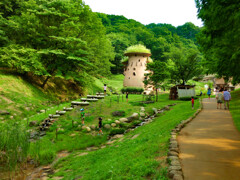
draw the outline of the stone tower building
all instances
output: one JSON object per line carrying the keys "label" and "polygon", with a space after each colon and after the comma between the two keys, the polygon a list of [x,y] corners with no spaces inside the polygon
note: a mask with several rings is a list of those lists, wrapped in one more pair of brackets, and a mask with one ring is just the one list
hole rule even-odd
{"label": "stone tower building", "polygon": [[144,82],[143,84],[144,78],[144,74],[149,72],[147,71],[146,70],[146,66],[150,59],[151,54],[147,53],[142,53],[135,52],[131,53],[124,53],[126,54],[124,55],[129,57],[128,61],[124,63],[125,67],[124,68],[124,76],[125,76],[123,84],[124,87],[135,87],[144,88]]}

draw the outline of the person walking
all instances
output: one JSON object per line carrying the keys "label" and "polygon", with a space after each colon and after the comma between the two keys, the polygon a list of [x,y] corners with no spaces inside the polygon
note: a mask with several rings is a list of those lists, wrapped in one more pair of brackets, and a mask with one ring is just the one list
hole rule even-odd
{"label": "person walking", "polygon": [[102,129],[102,119],[103,118],[99,117],[99,121],[98,126],[99,130],[99,134],[103,134]]}
{"label": "person walking", "polygon": [[209,86],[207,93],[207,94],[210,100],[211,91],[211,88]]}
{"label": "person walking", "polygon": [[104,84],[104,94],[106,97],[107,86],[108,85]]}
{"label": "person walking", "polygon": [[191,99],[192,105],[192,109],[194,109],[194,97],[192,95]]}
{"label": "person walking", "polygon": [[221,110],[221,106],[223,102],[223,96],[222,89],[217,93],[216,97],[217,101],[217,110],[219,107],[219,105]]}
{"label": "person walking", "polygon": [[231,94],[227,91],[226,87],[223,93],[224,101],[224,106],[226,111],[228,109],[229,111],[229,102],[231,99]]}
{"label": "person walking", "polygon": [[80,111],[81,111],[81,115],[82,125],[84,126],[85,125],[84,121],[85,119],[85,115],[84,108],[81,108]]}
{"label": "person walking", "polygon": [[126,92],[126,101],[128,104],[128,92]]}

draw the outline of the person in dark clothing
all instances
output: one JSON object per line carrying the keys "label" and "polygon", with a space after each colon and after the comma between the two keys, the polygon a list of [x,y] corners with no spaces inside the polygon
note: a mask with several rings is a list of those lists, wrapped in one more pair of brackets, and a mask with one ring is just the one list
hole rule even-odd
{"label": "person in dark clothing", "polygon": [[102,119],[103,118],[99,117],[99,121],[98,125],[99,129],[99,134],[103,134],[101,127],[102,129]]}
{"label": "person in dark clothing", "polygon": [[126,92],[126,101],[128,104],[128,92]]}

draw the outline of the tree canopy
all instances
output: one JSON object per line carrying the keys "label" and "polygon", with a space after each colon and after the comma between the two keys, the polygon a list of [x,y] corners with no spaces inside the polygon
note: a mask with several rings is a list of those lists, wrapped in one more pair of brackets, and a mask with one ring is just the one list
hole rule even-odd
{"label": "tree canopy", "polygon": [[198,15],[204,23],[204,27],[199,35],[198,40],[201,50],[204,54],[206,60],[205,65],[208,69],[208,73],[216,73],[220,76],[223,76],[227,78],[232,77],[235,83],[240,83],[240,65],[239,61],[240,57],[240,48],[239,44],[240,32],[240,10],[240,2],[231,0],[230,1],[220,0],[196,0],[198,11]]}

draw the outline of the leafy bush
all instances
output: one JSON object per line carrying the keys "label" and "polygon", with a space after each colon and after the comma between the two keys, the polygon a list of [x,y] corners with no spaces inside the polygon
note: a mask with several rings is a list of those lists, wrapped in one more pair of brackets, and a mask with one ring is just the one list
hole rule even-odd
{"label": "leafy bush", "polygon": [[[187,96],[189,97],[183,97],[179,98],[179,100],[186,101],[190,101],[191,100],[191,96]],[[196,96],[194,96],[194,99],[198,99],[198,97]]]}
{"label": "leafy bush", "polygon": [[117,116],[124,117],[126,113],[125,112],[124,110],[120,110],[112,112],[113,117],[114,116]]}
{"label": "leafy bush", "polygon": [[131,94],[139,94],[143,93],[144,89],[143,88],[133,87],[124,87],[126,88],[122,88],[121,91],[123,93],[129,92],[127,93]]}
{"label": "leafy bush", "polygon": [[123,134],[125,131],[125,129],[121,128],[117,129],[112,129],[109,134],[110,135],[112,136],[118,134]]}

